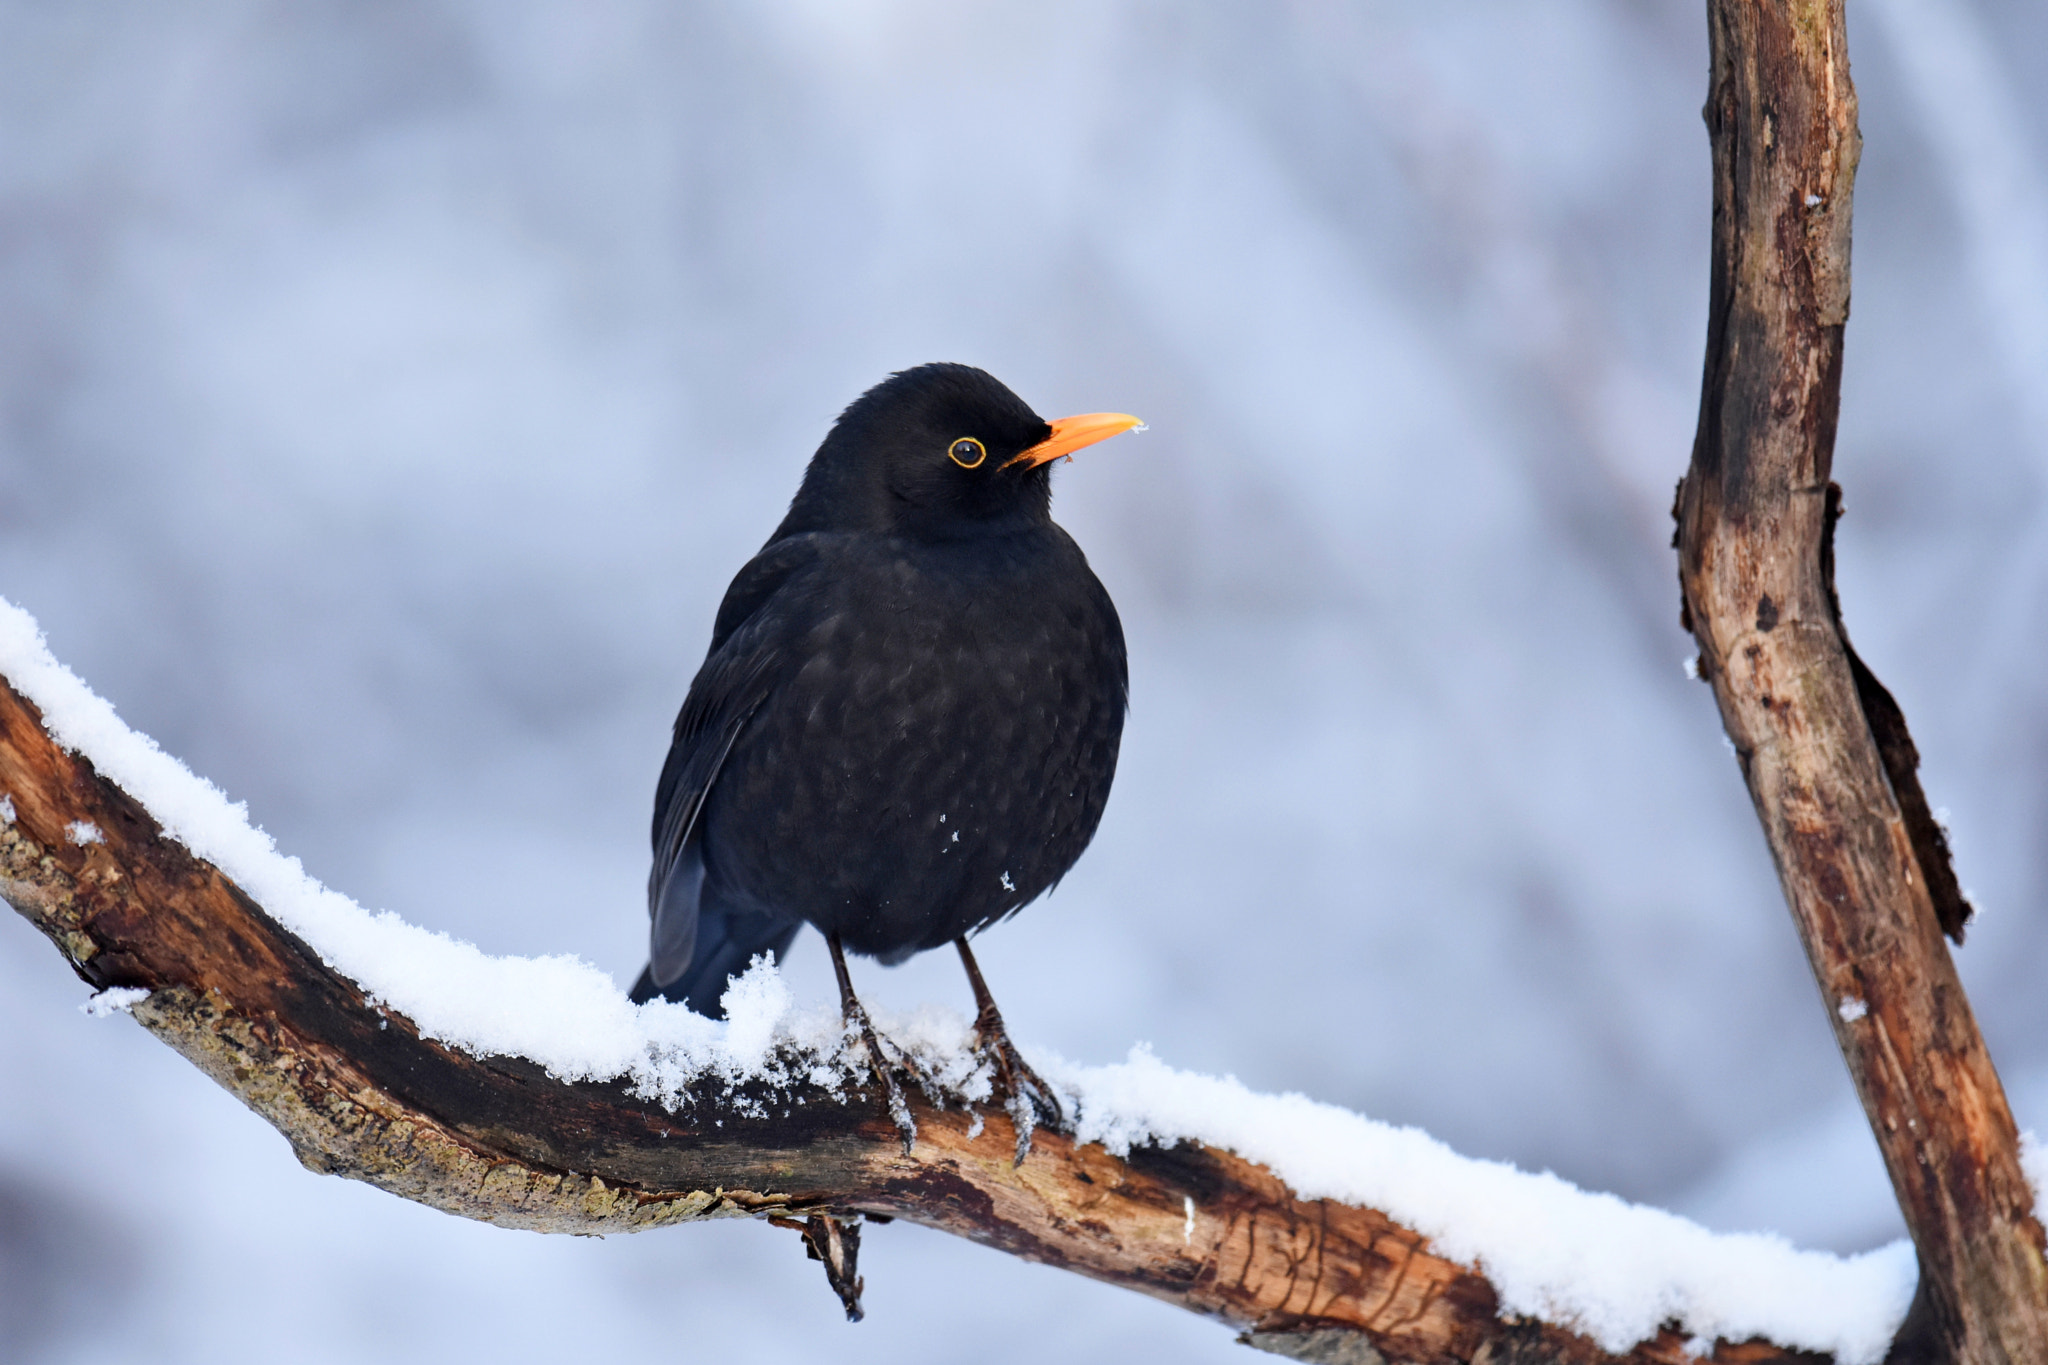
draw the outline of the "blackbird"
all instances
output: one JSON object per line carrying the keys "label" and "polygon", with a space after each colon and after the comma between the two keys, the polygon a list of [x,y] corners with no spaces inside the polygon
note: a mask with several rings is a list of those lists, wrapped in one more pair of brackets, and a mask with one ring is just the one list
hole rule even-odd
{"label": "blackbird", "polygon": [[1058,1100],[1016,1055],[965,936],[1015,912],[1059,882],[1094,836],[1112,783],[1127,706],[1127,652],[1117,612],[1074,540],[1050,518],[1050,464],[1064,454],[1140,425],[1126,414],[1091,414],[1046,422],[997,379],[970,365],[929,364],[894,374],[847,406],[815,453],[783,523],[732,582],[717,613],[709,650],[680,711],[655,797],[649,889],[651,960],[631,994],[636,1002],[663,996],[715,1017],[727,980],[763,952],[782,957],[805,922],[826,936],[849,1025],[859,1026],[907,1150],[916,1131],[875,1033],[850,986],[846,950],[892,964],[949,942],[957,946],[977,1001],[976,1037],[1015,1123],[1020,1162],[1038,1112],[1057,1122]]}

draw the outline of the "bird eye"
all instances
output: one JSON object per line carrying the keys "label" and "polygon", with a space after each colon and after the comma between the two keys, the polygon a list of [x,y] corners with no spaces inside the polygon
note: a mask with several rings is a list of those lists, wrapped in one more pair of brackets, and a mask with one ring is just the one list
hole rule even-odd
{"label": "bird eye", "polygon": [[973,438],[962,438],[952,443],[948,451],[950,458],[963,468],[972,469],[981,465],[986,458],[986,450],[981,442]]}

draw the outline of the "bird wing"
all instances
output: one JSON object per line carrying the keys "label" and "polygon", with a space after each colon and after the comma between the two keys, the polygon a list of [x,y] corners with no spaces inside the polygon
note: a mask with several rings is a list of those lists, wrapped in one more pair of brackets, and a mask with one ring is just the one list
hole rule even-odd
{"label": "bird wing", "polygon": [[695,954],[701,894],[705,871],[699,816],[721,768],[752,716],[773,691],[778,672],[789,664],[781,633],[746,628],[793,575],[820,558],[822,536],[803,535],[771,543],[735,577],[720,607],[710,650],[677,717],[672,742],[657,788],[652,829],[653,861],[649,879],[650,971],[656,986],[666,986],[684,974]]}

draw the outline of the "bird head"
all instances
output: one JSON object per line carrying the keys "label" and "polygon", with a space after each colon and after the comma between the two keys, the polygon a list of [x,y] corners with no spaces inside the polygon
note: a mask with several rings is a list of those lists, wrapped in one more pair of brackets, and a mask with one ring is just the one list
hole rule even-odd
{"label": "bird head", "polygon": [[986,371],[960,364],[934,363],[899,372],[864,393],[843,412],[814,457],[778,536],[808,531],[857,530],[925,538],[954,538],[1049,519],[1049,468],[1056,459],[1141,424],[1126,414],[1090,414],[1048,422]]}

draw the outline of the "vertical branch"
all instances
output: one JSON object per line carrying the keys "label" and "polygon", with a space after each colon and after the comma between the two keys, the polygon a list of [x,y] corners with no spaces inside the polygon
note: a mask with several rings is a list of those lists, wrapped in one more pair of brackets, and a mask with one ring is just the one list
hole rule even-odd
{"label": "vertical branch", "polygon": [[[2048,1361],[2048,1261],[2018,1158],[2015,1124],[1941,934],[1951,876],[1945,852],[1900,811],[1920,800],[1902,715],[1869,716],[1865,702],[1890,698],[1848,650],[1834,602],[1828,541],[1834,509],[1830,477],[1848,299],[1851,198],[1860,142],[1845,43],[1843,0],[1709,0],[1712,81],[1706,114],[1712,144],[1714,187],[1710,317],[1698,436],[1676,509],[1685,623],[1695,636],[1831,1020],[1920,1254],[1921,1296],[1894,1358],[2018,1363]],[[1882,752],[1872,721],[1888,727]]]}

